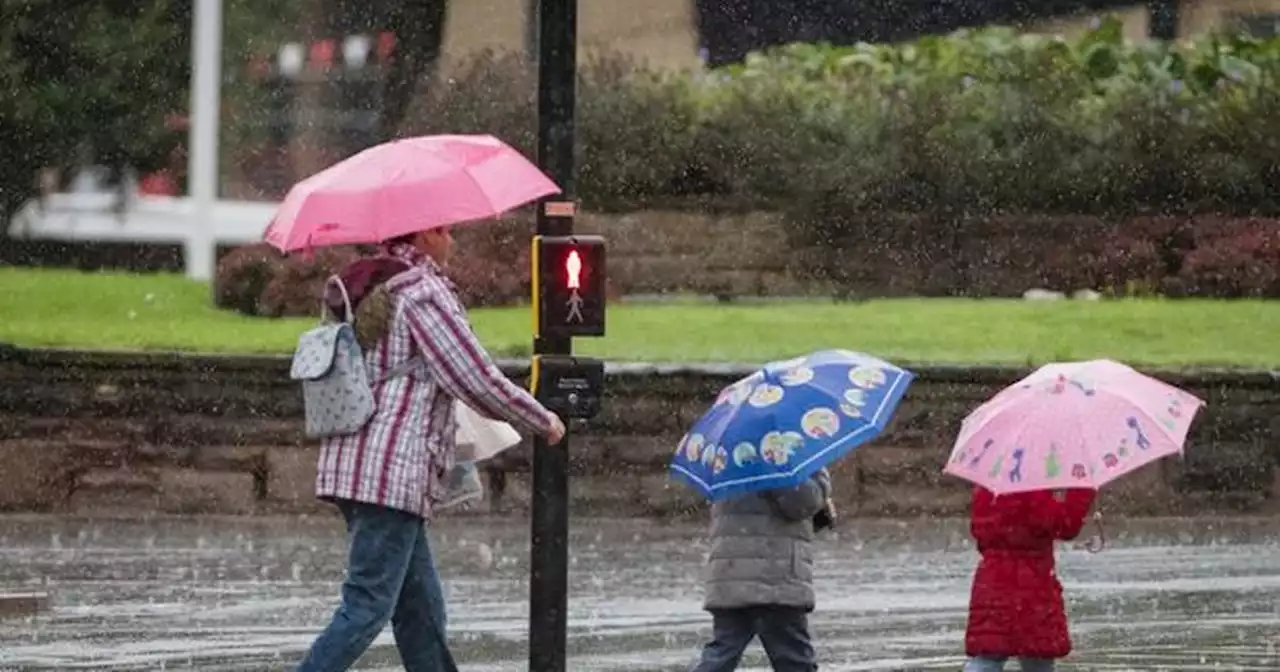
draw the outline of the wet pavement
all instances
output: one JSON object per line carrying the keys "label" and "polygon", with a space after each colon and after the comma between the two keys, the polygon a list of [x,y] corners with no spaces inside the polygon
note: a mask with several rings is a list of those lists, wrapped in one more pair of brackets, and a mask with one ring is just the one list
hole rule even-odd
{"label": "wet pavement", "polygon": [[[338,519],[163,518],[132,520],[21,516],[0,518],[0,592],[49,591],[53,609],[38,618],[0,621],[0,670],[289,669],[325,622],[335,604],[345,549]],[[1061,669],[1114,670],[1278,670],[1280,662],[1280,520],[1116,520],[1111,547],[1098,555],[1064,546],[1059,555],[1078,652]],[[968,586],[975,558],[962,521],[849,521],[819,549],[820,605],[812,620],[823,670],[959,669]],[[686,670],[710,627],[700,605],[701,525],[582,519],[574,524],[571,556],[570,671]],[[458,519],[436,525],[433,539],[450,596],[450,633],[465,671],[527,670],[525,646],[528,530],[524,519]],[[389,630],[362,661],[360,670],[400,669]],[[763,654],[754,646],[740,670],[768,670]]]}

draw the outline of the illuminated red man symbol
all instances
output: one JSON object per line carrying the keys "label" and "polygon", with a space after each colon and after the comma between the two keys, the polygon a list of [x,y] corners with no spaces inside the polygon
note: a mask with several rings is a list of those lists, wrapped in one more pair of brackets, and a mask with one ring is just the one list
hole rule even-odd
{"label": "illuminated red man symbol", "polygon": [[565,261],[566,279],[566,284],[570,292],[570,296],[566,304],[569,309],[566,319],[567,323],[577,322],[581,323],[583,319],[582,308],[583,300],[579,293],[581,280],[582,262],[580,254],[577,250],[571,250]]}
{"label": "illuminated red man symbol", "polygon": [[567,288],[575,291],[580,289],[582,262],[578,250],[572,250],[569,254],[565,263],[565,267],[567,275]]}

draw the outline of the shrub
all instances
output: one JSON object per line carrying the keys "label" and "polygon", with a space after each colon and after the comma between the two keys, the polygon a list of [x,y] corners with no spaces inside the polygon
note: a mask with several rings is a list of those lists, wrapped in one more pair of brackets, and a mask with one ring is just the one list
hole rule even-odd
{"label": "shrub", "polygon": [[1186,253],[1179,276],[1189,293],[1200,296],[1233,298],[1240,297],[1280,297],[1280,224],[1273,220],[1246,219],[1242,220],[1219,220],[1203,221],[1196,227],[1196,247]]}
{"label": "shrub", "polygon": [[[1178,215],[1214,211],[1248,214],[1280,213],[1280,40],[1216,35],[1184,43],[1125,43],[1119,22],[1108,21],[1076,39],[1020,34],[1005,28],[966,30],[895,45],[789,45],[750,55],[743,63],[703,73],[657,73],[619,57],[596,57],[581,66],[577,99],[578,179],[575,192],[590,210],[638,209],[684,195],[729,197],[737,209],[803,209],[816,197],[838,190],[846,206],[867,214],[886,210],[978,216],[1033,212],[1128,216],[1145,213]],[[536,68],[520,53],[486,52],[441,69],[448,73],[412,104],[403,126],[407,133],[491,132],[532,157],[536,149]]]}
{"label": "shrub", "polygon": [[1083,251],[1068,251],[1065,263],[1074,263],[1079,270],[1070,288],[1089,288],[1113,295],[1148,295],[1161,293],[1169,277],[1177,274],[1187,247],[1190,243],[1188,219],[1162,216],[1129,218],[1119,223],[1111,222],[1105,224],[1098,235],[1089,237],[1092,242],[1084,246]]}
{"label": "shrub", "polygon": [[[312,254],[298,254],[284,257],[264,243],[238,247],[226,254],[219,263],[214,283],[218,307],[254,316],[274,317],[318,315],[321,292],[325,280],[362,255],[373,253],[373,247],[320,248]],[[458,251],[447,272],[457,285],[461,300],[470,307],[511,305],[527,301],[530,291],[529,242],[532,226],[526,218],[460,228],[456,233]]]}
{"label": "shrub", "polygon": [[1167,272],[1158,243],[1155,239],[1117,230],[1105,235],[1094,248],[1081,259],[1084,272],[1081,281],[1074,287],[1094,289],[1110,295],[1149,295],[1159,292]]}
{"label": "shrub", "polygon": [[401,126],[407,134],[462,133],[486,133],[494,135],[532,158],[536,151],[536,70],[521,53],[485,51],[457,63],[452,63],[443,68],[453,74],[435,83],[427,94],[414,102]]}
{"label": "shrub", "polygon": [[455,234],[458,249],[448,269],[449,276],[457,284],[459,296],[467,307],[498,306],[511,305],[527,301],[531,291],[529,247],[532,228],[530,221],[513,219],[495,223],[486,223],[459,229]]}
{"label": "shrub", "polygon": [[[587,210],[643,209],[671,205],[783,211],[796,268],[845,296],[874,292],[1015,296],[1028,286],[1047,283],[1067,290],[1085,286],[1121,293],[1160,291],[1244,295],[1274,293],[1272,238],[1266,232],[1206,238],[1199,223],[1208,213],[1249,217],[1280,216],[1280,40],[1215,35],[1183,43],[1125,43],[1118,22],[1108,21],[1076,39],[1023,35],[1001,28],[965,31],[894,45],[790,45],[751,55],[741,64],[697,74],[658,74],[619,59],[590,60],[580,70],[577,125],[579,170],[575,193]],[[444,70],[451,73],[414,104],[404,125],[408,132],[492,132],[532,156],[536,146],[536,71],[521,55],[490,52]],[[477,228],[453,271],[468,302],[477,306],[522,301],[527,291],[527,243],[513,223],[506,229]],[[1085,227],[1072,241],[1068,224]]]}
{"label": "shrub", "polygon": [[264,290],[261,300],[261,315],[272,317],[295,316],[320,316],[320,304],[324,284],[329,277],[343,269],[346,265],[359,258],[360,252],[350,247],[319,248],[312,254],[295,254],[288,257],[279,266]]}
{"label": "shrub", "polygon": [[215,305],[220,308],[231,310],[250,316],[263,315],[261,303],[264,292],[282,263],[283,258],[278,251],[264,243],[237,247],[222,257],[217,264],[214,280]]}

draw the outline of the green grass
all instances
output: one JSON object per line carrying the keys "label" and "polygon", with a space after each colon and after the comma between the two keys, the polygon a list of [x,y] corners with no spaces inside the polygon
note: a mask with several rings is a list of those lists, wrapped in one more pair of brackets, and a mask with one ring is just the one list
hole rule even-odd
{"label": "green grass", "polygon": [[[690,302],[667,305],[612,305],[607,339],[579,339],[578,352],[619,360],[759,362],[832,346],[860,350],[901,362],[1021,364],[1102,357],[1155,366],[1207,365],[1257,368],[1280,366],[1280,301],[1136,300],[1089,302],[1027,302],[1015,300],[907,299],[844,304],[819,301],[730,306]],[[289,353],[298,334],[315,321],[308,319],[250,319],[211,308],[209,287],[172,275],[140,275],[0,268],[0,340],[26,346],[224,353]],[[483,342],[497,355],[527,355],[530,332],[529,308],[472,310],[472,321]]]}

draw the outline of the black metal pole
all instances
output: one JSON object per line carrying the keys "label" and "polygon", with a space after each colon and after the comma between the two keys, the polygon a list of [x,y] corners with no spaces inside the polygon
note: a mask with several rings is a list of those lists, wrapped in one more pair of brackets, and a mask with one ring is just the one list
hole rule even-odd
{"label": "black metal pole", "polygon": [[[534,443],[531,530],[529,645],[530,672],[566,672],[568,561],[568,460],[569,440],[567,436],[560,446],[549,446],[540,438]],[[538,165],[563,189],[562,194],[549,200],[571,201],[574,193],[574,124],[576,77],[576,0],[540,0],[537,5],[538,101]],[[573,234],[573,217],[549,217],[541,204],[537,214],[537,233],[548,236]],[[534,352],[540,354],[572,354],[572,338],[542,338],[533,341]]]}
{"label": "black metal pole", "polygon": [[1149,22],[1149,37],[1156,39],[1169,41],[1177,39],[1178,35],[1179,11],[1179,0],[1148,0]]}

